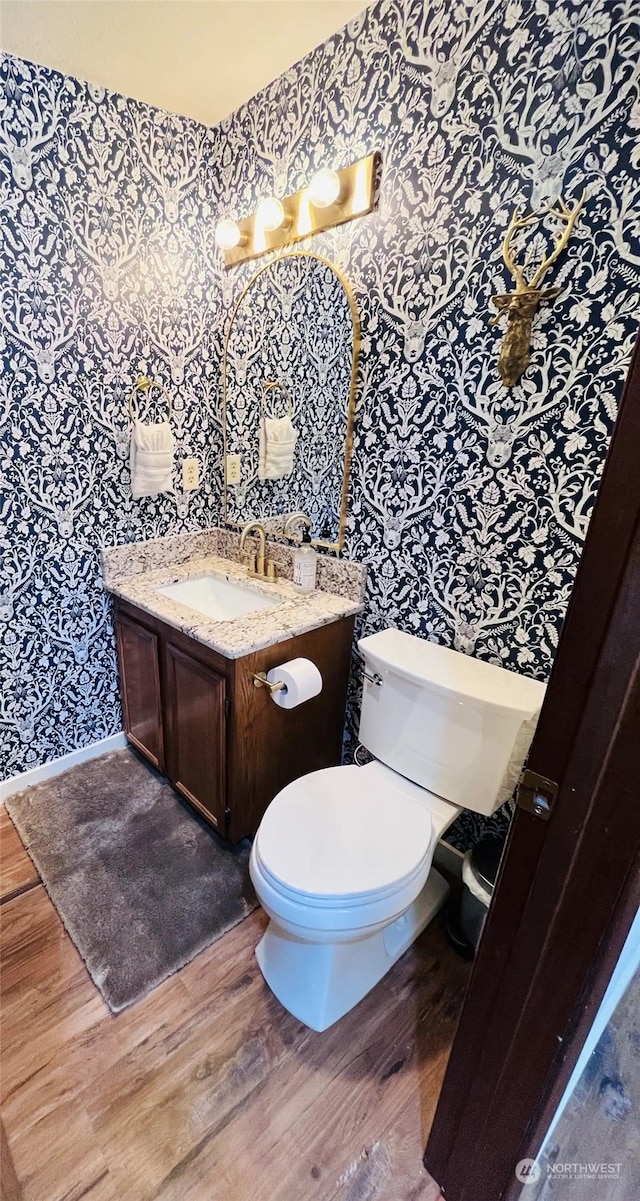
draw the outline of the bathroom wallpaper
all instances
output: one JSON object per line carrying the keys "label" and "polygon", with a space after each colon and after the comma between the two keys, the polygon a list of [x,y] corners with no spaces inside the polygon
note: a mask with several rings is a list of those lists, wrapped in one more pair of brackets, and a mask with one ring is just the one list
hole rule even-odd
{"label": "bathroom wallpaper", "polygon": [[[221,319],[208,261],[207,130],[186,118],[174,117],[4,54],[0,63],[0,206],[3,212],[0,287],[0,343],[3,359],[0,398],[2,457],[0,469],[0,778],[23,771],[117,732],[122,727],[108,598],[101,587],[99,547],[209,525],[219,509],[219,414],[216,373],[208,345]],[[175,494],[134,502],[129,488],[127,399],[133,378],[142,370],[163,381],[173,393],[176,446]],[[179,465],[185,455],[199,458],[204,482],[198,492],[182,492]]]}
{"label": "bathroom wallpaper", "polygon": [[[639,79],[640,11],[635,0],[548,3],[540,0],[385,0],[369,9],[214,130],[221,215],[243,216],[261,192],[294,193],[321,166],[341,167],[377,149],[382,154],[382,182],[377,212],[313,239],[313,249],[338,263],[355,288],[363,336],[346,554],[369,564],[364,633],[392,625],[543,680],[551,667],[640,317]],[[501,243],[515,208],[539,209],[563,196],[572,204],[584,193],[586,202],[568,249],[546,284],[563,288],[555,302],[541,306],[534,325],[532,364],[516,388],[504,388],[495,369],[503,331],[489,324],[492,296],[514,288],[502,262]],[[505,828],[505,813],[488,822],[465,813],[447,837],[462,848],[488,826]],[[529,243],[533,262],[551,249],[552,219]],[[349,722],[351,736],[357,729],[360,671],[355,658]],[[229,273],[224,286],[233,295],[252,274],[250,263]]]}
{"label": "bathroom wallpaper", "polygon": [[[365,631],[393,625],[542,679],[550,668],[623,384],[640,310],[638,20],[636,0],[447,0],[381,0],[211,131],[7,58],[3,63],[3,187],[7,209],[2,318],[8,366],[3,385],[9,445],[4,464],[13,618],[6,625],[1,655],[16,669],[4,719],[11,734],[7,767],[16,771],[119,728],[113,653],[97,578],[97,545],[217,520],[221,479],[218,387],[224,319],[256,265],[224,272],[211,236],[215,219],[252,212],[259,194],[294,192],[322,165],[342,166],[376,149],[383,157],[378,211],[311,240],[308,248],[335,261],[355,287],[363,336],[346,554],[369,565]],[[501,260],[500,245],[514,208],[575,199],[585,192],[585,206],[566,254],[549,282],[563,290],[535,319],[532,364],[519,385],[506,390],[495,373],[502,329],[490,325],[491,297],[513,287]],[[179,446],[202,456],[206,482],[202,492],[135,506],[128,495],[123,405],[132,362],[167,376],[179,395]],[[449,837],[463,848],[483,824],[466,814]],[[349,706],[351,736],[357,726],[358,662]],[[543,233],[533,235],[532,259],[543,252]]]}
{"label": "bathroom wallpaper", "polygon": [[[229,520],[238,522],[302,511],[312,520],[312,536],[334,542],[338,541],[356,332],[346,289],[330,265],[309,255],[297,253],[275,260],[256,276],[234,315],[227,351],[226,426],[228,453],[241,453],[241,483],[227,486]],[[263,410],[268,417],[289,418],[297,435],[289,473],[277,479],[259,480],[259,431]],[[284,384],[285,391],[279,388],[263,393],[265,382]]]}

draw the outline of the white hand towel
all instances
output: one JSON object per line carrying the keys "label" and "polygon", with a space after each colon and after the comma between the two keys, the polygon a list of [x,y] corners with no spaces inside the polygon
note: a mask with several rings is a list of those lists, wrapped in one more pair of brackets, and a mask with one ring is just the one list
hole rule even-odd
{"label": "white hand towel", "polygon": [[131,489],[134,500],[173,490],[174,438],[168,421],[152,424],[134,421],[130,446]]}
{"label": "white hand towel", "polygon": [[277,479],[289,475],[293,469],[293,460],[295,447],[298,435],[289,416],[278,418],[263,416],[259,432],[259,461],[258,478],[263,479]]}

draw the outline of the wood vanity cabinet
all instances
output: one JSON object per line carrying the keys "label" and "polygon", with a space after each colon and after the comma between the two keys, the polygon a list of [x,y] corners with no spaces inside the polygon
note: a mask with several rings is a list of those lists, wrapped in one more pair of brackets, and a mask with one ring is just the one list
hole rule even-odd
{"label": "wood vanity cabinet", "polygon": [[[349,616],[235,660],[225,657],[123,600],[115,599],[115,622],[126,738],[161,771],[188,802],[225,837],[234,842],[256,831],[267,805],[281,788],[303,774],[340,763],[354,619]],[[255,688],[253,676],[296,657],[307,657],[317,664],[323,678],[322,693],[294,709],[286,710],[276,705],[265,688]]]}

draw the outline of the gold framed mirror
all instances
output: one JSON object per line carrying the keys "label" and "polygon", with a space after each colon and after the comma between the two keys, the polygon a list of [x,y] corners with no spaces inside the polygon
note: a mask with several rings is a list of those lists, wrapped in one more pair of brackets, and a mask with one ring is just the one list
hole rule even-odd
{"label": "gold framed mirror", "polygon": [[343,548],[346,524],[360,338],[360,322],[353,289],[340,269],[325,257],[301,250],[276,257],[253,274],[233,306],[225,339],[223,356],[224,522],[238,529],[253,520],[261,520],[270,532],[279,533],[288,513],[300,510],[310,516],[314,545],[337,552]]}

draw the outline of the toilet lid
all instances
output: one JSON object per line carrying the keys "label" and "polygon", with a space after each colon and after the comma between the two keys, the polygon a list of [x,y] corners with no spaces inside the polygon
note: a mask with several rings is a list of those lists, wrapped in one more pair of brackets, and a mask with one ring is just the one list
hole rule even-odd
{"label": "toilet lid", "polygon": [[267,809],[256,836],[256,849],[263,867],[273,879],[287,889],[311,898],[355,900],[397,890],[415,873],[430,852],[433,829],[426,793],[390,770],[372,765],[364,768],[353,766],[324,769],[300,778],[282,790]]}

